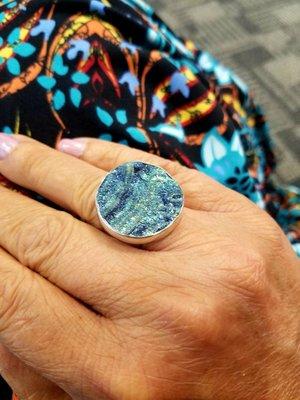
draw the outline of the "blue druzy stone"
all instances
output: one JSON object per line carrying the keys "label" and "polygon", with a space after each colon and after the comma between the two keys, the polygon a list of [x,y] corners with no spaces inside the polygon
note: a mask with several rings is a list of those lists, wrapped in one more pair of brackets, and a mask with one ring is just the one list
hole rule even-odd
{"label": "blue druzy stone", "polygon": [[166,171],[159,167],[139,161],[134,161],[123,164],[119,166],[107,175],[97,191],[96,198],[97,205],[100,216],[109,227],[118,234],[135,238],[143,238],[155,235],[171,225],[179,215],[182,209],[184,200],[182,189],[179,185]]}

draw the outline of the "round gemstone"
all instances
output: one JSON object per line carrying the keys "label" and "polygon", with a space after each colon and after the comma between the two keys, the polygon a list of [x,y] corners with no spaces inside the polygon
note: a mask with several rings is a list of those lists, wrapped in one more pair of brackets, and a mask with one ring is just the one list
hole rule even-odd
{"label": "round gemstone", "polygon": [[105,177],[98,190],[96,196],[96,202],[99,215],[101,220],[111,229],[119,235],[135,238],[146,238],[157,234],[171,226],[178,217],[183,207],[184,198],[182,190],[178,183],[162,168],[146,163],[138,161],[123,164],[114,169]]}

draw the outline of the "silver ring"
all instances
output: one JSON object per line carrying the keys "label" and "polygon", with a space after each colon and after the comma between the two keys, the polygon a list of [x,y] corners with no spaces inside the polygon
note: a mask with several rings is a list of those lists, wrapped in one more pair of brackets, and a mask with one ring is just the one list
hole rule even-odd
{"label": "silver ring", "polygon": [[184,195],[180,186],[174,178],[166,171],[162,168],[151,164],[140,161],[132,161],[120,165],[116,168],[110,171],[104,178],[96,192],[96,206],[100,222],[104,230],[114,237],[124,242],[132,244],[145,244],[162,238],[166,236],[173,230],[180,219],[184,205]]}

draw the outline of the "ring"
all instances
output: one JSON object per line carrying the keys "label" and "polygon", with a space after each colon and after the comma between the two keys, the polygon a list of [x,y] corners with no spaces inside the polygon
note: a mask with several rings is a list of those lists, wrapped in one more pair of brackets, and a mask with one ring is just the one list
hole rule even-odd
{"label": "ring", "polygon": [[114,237],[124,242],[134,244],[146,244],[166,236],[173,230],[180,219],[184,205],[184,194],[179,184],[163,168],[147,163],[140,161],[132,161],[120,165],[107,174],[96,191],[96,206],[100,222],[104,230]]}

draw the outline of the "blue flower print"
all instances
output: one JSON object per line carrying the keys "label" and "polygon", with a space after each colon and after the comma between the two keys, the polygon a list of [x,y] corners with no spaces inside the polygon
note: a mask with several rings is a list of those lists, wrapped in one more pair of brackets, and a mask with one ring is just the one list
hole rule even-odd
{"label": "blue flower print", "polygon": [[89,56],[90,48],[90,44],[88,41],[81,39],[72,39],[69,41],[70,47],[67,53],[67,58],[70,60],[74,60],[81,52],[83,60],[87,60]]}
{"label": "blue flower print", "polygon": [[125,72],[119,80],[120,84],[127,84],[131,94],[134,95],[137,88],[138,88],[139,82],[137,77],[131,73],[129,72]]}
{"label": "blue flower print", "polygon": [[175,72],[172,76],[171,78],[170,87],[171,94],[173,94],[179,92],[185,97],[189,97],[190,91],[190,90],[187,84],[187,79],[183,74],[179,72]]}
{"label": "blue flower print", "polygon": [[235,131],[229,144],[218,132],[216,128],[214,128],[209,132],[207,133],[203,142],[201,149],[201,157],[204,167],[197,165],[198,169],[218,181],[234,190],[244,194],[253,201],[263,207],[261,195],[255,190],[254,181],[247,169],[247,163],[244,151],[240,138],[240,133]]}
{"label": "blue flower print", "polygon": [[165,118],[165,114],[166,104],[162,101],[155,95],[153,95],[152,98],[152,107],[151,111],[152,113],[156,113],[158,112],[162,118]]}
{"label": "blue flower print", "polygon": [[21,72],[21,66],[16,56],[24,58],[28,57],[33,54],[37,50],[34,46],[29,43],[25,42],[21,42],[21,32],[20,28],[16,28],[12,30],[7,39],[7,44],[4,44],[0,50],[0,65],[6,62],[6,67],[8,71],[11,75],[18,76]]}
{"label": "blue flower print", "polygon": [[37,25],[33,28],[32,28],[30,33],[33,37],[37,36],[41,34],[44,34],[44,37],[45,41],[48,41],[50,37],[50,36],[53,31],[55,27],[56,23],[54,20],[51,20],[41,19]]}

